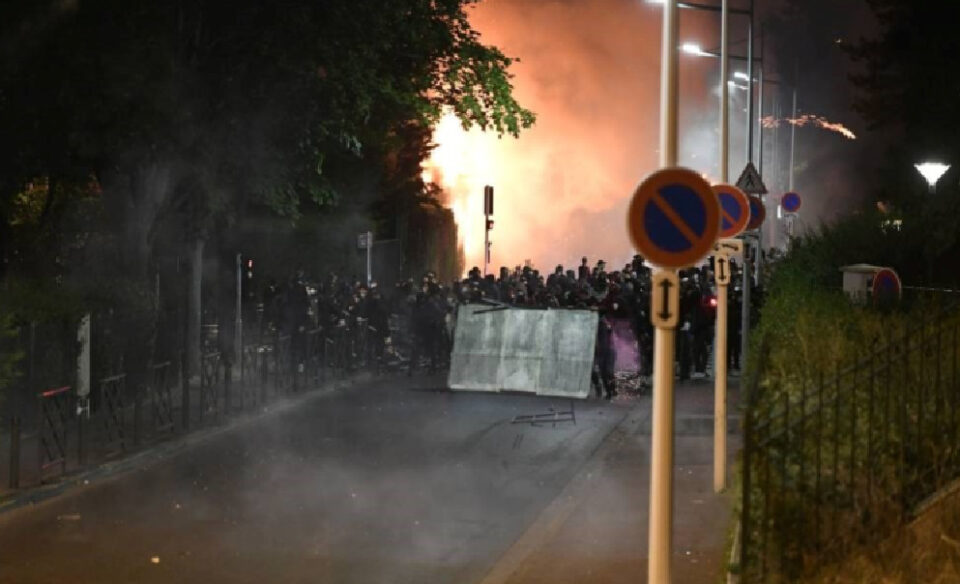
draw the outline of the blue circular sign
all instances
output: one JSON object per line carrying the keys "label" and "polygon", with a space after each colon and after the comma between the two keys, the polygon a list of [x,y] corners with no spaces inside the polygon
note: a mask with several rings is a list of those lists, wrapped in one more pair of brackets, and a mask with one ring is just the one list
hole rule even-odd
{"label": "blue circular sign", "polygon": [[781,198],[781,205],[784,211],[791,213],[797,212],[801,206],[802,201],[800,195],[794,192],[788,192]]}
{"label": "blue circular sign", "polygon": [[750,219],[749,197],[737,187],[732,185],[721,184],[712,186],[720,204],[721,220],[721,226],[720,237],[725,238],[735,237],[745,229]]}
{"label": "blue circular sign", "polygon": [[749,196],[749,204],[751,217],[746,230],[755,230],[761,226],[765,218],[766,212],[763,202],[757,196]]}
{"label": "blue circular sign", "polygon": [[655,265],[668,268],[678,268],[693,265],[708,253],[716,239],[720,228],[720,210],[717,198],[710,186],[700,175],[688,169],[672,168],[656,172],[646,179],[636,190],[628,210],[628,227],[631,239],[638,250]]}

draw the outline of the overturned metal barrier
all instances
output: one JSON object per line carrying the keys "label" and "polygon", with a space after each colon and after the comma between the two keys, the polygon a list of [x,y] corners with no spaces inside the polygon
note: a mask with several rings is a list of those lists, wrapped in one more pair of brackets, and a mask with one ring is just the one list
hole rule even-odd
{"label": "overturned metal barrier", "polygon": [[533,393],[538,395],[585,398],[589,395],[598,321],[597,312],[582,310],[534,310],[476,305],[466,305],[459,308],[448,386],[454,390],[502,392],[509,391]]}

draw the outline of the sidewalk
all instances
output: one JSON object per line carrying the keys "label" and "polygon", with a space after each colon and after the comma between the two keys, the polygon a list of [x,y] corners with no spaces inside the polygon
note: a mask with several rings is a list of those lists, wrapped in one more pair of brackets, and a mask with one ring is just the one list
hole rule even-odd
{"label": "sidewalk", "polygon": [[[556,584],[589,582],[595,584],[637,584],[646,582],[650,447],[650,397],[635,398],[630,414],[612,432],[576,476],[485,577],[481,584]],[[674,494],[673,582],[680,584],[708,584],[721,582],[731,520],[733,500],[729,494],[715,495],[712,488],[713,426],[713,380],[677,383]],[[738,379],[731,379],[728,412],[736,412]],[[739,446],[739,438],[731,432],[728,447],[731,461]],[[732,432],[739,426],[731,416],[728,426]]]}

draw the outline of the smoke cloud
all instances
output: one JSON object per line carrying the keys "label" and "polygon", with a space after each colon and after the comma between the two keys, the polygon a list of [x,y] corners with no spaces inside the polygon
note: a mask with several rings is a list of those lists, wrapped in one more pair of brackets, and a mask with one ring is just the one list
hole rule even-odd
{"label": "smoke cloud", "polygon": [[[494,185],[496,195],[491,266],[516,266],[528,259],[543,270],[560,263],[571,267],[583,255],[621,265],[634,255],[625,230],[626,206],[638,182],[658,165],[661,8],[638,0],[593,0],[589,2],[556,0],[487,0],[474,8],[470,20],[481,33],[483,41],[500,47],[507,55],[521,59],[513,68],[516,98],[538,115],[537,124],[515,139],[472,130],[465,133],[453,119],[446,120],[435,130],[436,149],[424,177],[445,186],[459,224],[468,268],[483,262],[483,184]],[[681,163],[715,177],[717,153],[717,98],[715,88],[719,62],[712,59],[686,59],[680,64],[683,101],[681,105]],[[717,16],[684,11],[681,37],[692,36],[711,48]]]}

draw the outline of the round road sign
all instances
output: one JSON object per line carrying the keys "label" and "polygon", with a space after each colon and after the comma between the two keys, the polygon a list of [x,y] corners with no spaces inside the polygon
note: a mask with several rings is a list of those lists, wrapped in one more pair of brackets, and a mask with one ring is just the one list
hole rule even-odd
{"label": "round road sign", "polygon": [[749,198],[751,217],[746,229],[749,230],[754,230],[760,227],[765,219],[766,212],[764,204],[759,197],[751,196]]}
{"label": "round road sign", "polygon": [[794,192],[787,192],[781,199],[781,205],[784,211],[791,213],[795,213],[800,209],[802,201],[800,195]]}
{"label": "round road sign", "polygon": [[898,275],[894,270],[887,268],[883,268],[876,273],[873,280],[872,291],[875,302],[887,302],[901,297],[902,293],[901,282]]}
{"label": "round road sign", "polygon": [[720,206],[717,198],[710,186],[697,172],[683,168],[668,168],[653,173],[638,186],[628,207],[628,230],[631,240],[638,251],[653,264],[665,268],[681,268],[693,265],[709,253],[720,231]]}
{"label": "round road sign", "polygon": [[719,184],[712,187],[719,200],[721,217],[721,228],[719,238],[732,238],[744,231],[750,219],[750,207],[747,195],[736,186],[727,184]]}

